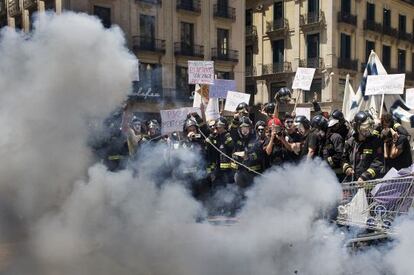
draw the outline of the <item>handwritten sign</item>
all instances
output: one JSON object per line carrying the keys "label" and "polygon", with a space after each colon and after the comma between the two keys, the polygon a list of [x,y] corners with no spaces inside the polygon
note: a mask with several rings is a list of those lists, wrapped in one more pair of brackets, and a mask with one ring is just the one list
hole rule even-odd
{"label": "handwritten sign", "polygon": [[162,135],[171,133],[177,131],[181,132],[183,129],[184,122],[187,118],[187,114],[191,113],[196,112],[201,116],[201,113],[200,108],[190,107],[184,107],[184,108],[165,110],[161,110],[160,112],[162,125],[161,126],[161,131]]}
{"label": "handwritten sign", "polygon": [[405,80],[405,74],[390,74],[386,75],[368,75],[366,88],[365,95],[372,95],[393,94],[403,94],[404,90]]}
{"label": "handwritten sign", "polygon": [[205,112],[207,121],[211,120],[215,120],[220,117],[219,108],[219,103],[218,98],[210,98],[207,106]]}
{"label": "handwritten sign", "polygon": [[292,89],[299,89],[307,91],[309,91],[313,80],[316,69],[314,68],[302,68],[298,67],[296,72],[292,87]]}
{"label": "handwritten sign", "polygon": [[413,109],[414,109],[414,88],[409,88],[411,89],[406,89],[406,102],[407,106]]}
{"label": "handwritten sign", "polygon": [[248,104],[250,99],[250,94],[236,92],[232,91],[228,91],[225,105],[224,110],[234,112],[236,111],[237,105],[244,102]]}
{"label": "handwritten sign", "polygon": [[227,92],[230,91],[235,91],[236,89],[236,84],[235,80],[215,79],[213,84],[210,88],[210,92],[209,94],[211,98],[226,98],[227,96]]}
{"label": "handwritten sign", "polygon": [[305,116],[309,121],[311,118],[311,108],[303,107],[297,107],[295,112],[296,116]]}
{"label": "handwritten sign", "polygon": [[214,61],[188,61],[188,76],[189,84],[214,84]]}

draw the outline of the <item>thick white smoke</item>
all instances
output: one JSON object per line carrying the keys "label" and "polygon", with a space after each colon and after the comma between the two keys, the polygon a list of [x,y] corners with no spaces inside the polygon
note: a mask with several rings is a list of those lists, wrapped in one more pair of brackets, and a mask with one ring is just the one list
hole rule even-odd
{"label": "thick white smoke", "polygon": [[[398,226],[397,241],[391,246],[350,254],[343,246],[346,236],[334,225],[323,219],[332,209],[340,196],[340,189],[334,174],[321,161],[303,162],[297,166],[274,168],[255,180],[255,184],[246,194],[245,203],[237,217],[239,222],[231,226],[216,226],[205,221],[206,213],[201,204],[193,199],[180,169],[200,161],[197,155],[178,150],[168,155],[165,147],[159,146],[143,151],[141,156],[126,170],[116,173],[110,172],[101,164],[91,165],[90,153],[86,145],[88,133],[86,122],[88,118],[104,116],[120,103],[130,86],[133,58],[124,47],[125,41],[119,29],[103,29],[98,20],[85,15],[67,13],[60,16],[48,15],[37,21],[35,31],[28,36],[9,30],[3,30],[0,42],[0,125],[4,133],[0,138],[1,153],[0,180],[2,212],[8,211],[23,222],[23,234],[14,239],[1,234],[5,242],[13,240],[19,243],[7,266],[1,272],[7,274],[157,274],[187,275],[232,274],[246,275],[291,274],[397,274],[413,274],[410,264],[413,242],[411,235],[414,222],[404,219]],[[10,218],[0,220],[1,229],[10,224]]]}

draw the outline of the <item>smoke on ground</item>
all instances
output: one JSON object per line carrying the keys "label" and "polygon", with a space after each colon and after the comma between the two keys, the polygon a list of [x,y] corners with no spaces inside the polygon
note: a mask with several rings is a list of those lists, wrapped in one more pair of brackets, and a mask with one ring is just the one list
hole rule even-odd
{"label": "smoke on ground", "polygon": [[[167,163],[181,170],[186,164],[200,161],[197,155],[179,150],[167,155],[165,146],[157,146],[146,151],[124,171],[112,173],[99,163],[92,164],[86,142],[88,135],[87,120],[92,117],[102,117],[118,105],[129,90],[134,57],[127,51],[122,33],[118,28],[104,29],[98,20],[82,14],[66,13],[60,16],[47,15],[38,20],[34,31],[28,36],[8,29],[2,30],[0,44],[0,110],[1,144],[0,184],[2,213],[11,212],[10,217],[2,214],[0,227],[4,233],[12,218],[21,221],[24,234],[15,239],[3,233],[3,242],[18,241],[19,245],[3,274],[154,274],[199,275],[220,274],[258,275],[281,274],[397,274],[413,274],[411,264],[413,241],[411,234],[414,224],[410,218],[402,219],[397,228],[396,241],[389,246],[379,247],[352,254],[343,247],[346,235],[333,224],[323,218],[330,212],[341,195],[340,188],[335,176],[323,162],[317,161],[304,162],[298,165],[275,168],[256,178],[254,186],[246,193],[245,203],[237,217],[239,222],[231,226],[216,226],[205,221],[206,212],[202,205],[192,198],[185,179],[177,177],[181,171],[170,172]],[[218,206],[230,197],[238,197],[236,188],[227,188],[228,195],[216,197]]]}

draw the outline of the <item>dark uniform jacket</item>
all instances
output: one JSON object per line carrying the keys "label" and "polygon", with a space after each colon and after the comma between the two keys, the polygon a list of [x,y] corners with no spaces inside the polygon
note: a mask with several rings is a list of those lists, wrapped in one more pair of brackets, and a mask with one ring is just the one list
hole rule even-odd
{"label": "dark uniform jacket", "polygon": [[314,150],[314,157],[318,156],[318,155],[320,148],[320,138],[318,134],[318,129],[311,129],[308,133],[308,134],[304,136],[304,141],[300,156],[301,156],[301,158],[308,156],[307,155],[310,147],[311,148]]}
{"label": "dark uniform jacket", "polygon": [[410,136],[408,132],[401,124],[397,123],[393,124],[393,129],[397,132],[399,136],[395,143],[395,145],[398,149],[402,151],[400,155],[393,159],[389,158],[385,159],[386,169],[387,171],[392,168],[394,168],[397,170],[411,166],[412,162],[411,148],[410,143]]}
{"label": "dark uniform jacket", "polygon": [[369,180],[377,178],[381,176],[383,172],[384,166],[383,147],[383,143],[381,139],[376,135],[372,135],[368,137],[363,141],[359,141],[356,134],[349,139],[345,143],[344,153],[342,159],[342,167],[344,174],[349,167],[353,168],[355,173],[354,176],[354,180],[356,180],[360,177],[364,180]]}
{"label": "dark uniform jacket", "polygon": [[341,163],[344,147],[344,142],[345,142],[342,136],[338,133],[328,133],[322,151],[322,158],[329,164],[331,168],[335,170],[336,169],[341,168]]}
{"label": "dark uniform jacket", "polygon": [[[257,172],[262,172],[264,167],[263,168],[264,156],[263,143],[256,139],[256,136],[253,134],[249,134],[246,138],[238,135],[236,140],[234,140],[234,149],[233,153],[236,152],[245,152],[246,157],[241,161],[244,165]],[[232,168],[237,170],[242,169],[248,170],[243,167],[239,167],[236,163],[232,163]]]}

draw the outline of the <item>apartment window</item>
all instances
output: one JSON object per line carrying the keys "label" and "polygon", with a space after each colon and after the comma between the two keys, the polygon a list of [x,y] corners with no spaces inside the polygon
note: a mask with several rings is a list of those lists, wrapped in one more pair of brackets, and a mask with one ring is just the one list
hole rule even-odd
{"label": "apartment window", "polygon": [[342,14],[346,15],[350,15],[351,13],[351,1],[349,0],[341,0],[341,10]]}
{"label": "apartment window", "polygon": [[155,16],[143,15],[141,13],[140,18],[140,34],[142,38],[141,41],[142,46],[148,48],[154,48],[154,44],[155,42],[154,38],[155,28]]}
{"label": "apartment window", "polygon": [[273,6],[273,20],[275,21],[279,21],[283,20],[284,16],[283,7],[283,2],[278,1],[280,2],[275,2]]}
{"label": "apartment window", "polygon": [[190,100],[192,97],[192,93],[195,89],[195,85],[189,85],[188,82],[188,68],[186,67],[176,66],[176,98],[187,100]]}
{"label": "apartment window", "polygon": [[375,20],[375,4],[369,3],[367,3],[366,17],[367,21],[372,22],[376,21]]}
{"label": "apartment window", "polygon": [[253,24],[253,10],[251,9],[247,9],[245,13],[246,15],[246,20],[245,22],[246,26],[252,26]]}
{"label": "apartment window", "polygon": [[389,46],[383,45],[382,52],[382,62],[384,66],[387,70],[389,70],[391,65],[391,47]]}
{"label": "apartment window", "polygon": [[399,32],[405,33],[406,31],[406,16],[400,14],[399,17]]}
{"label": "apartment window", "polygon": [[319,12],[319,0],[308,0],[308,13],[311,14],[318,14]]}
{"label": "apartment window", "polygon": [[181,23],[181,48],[183,52],[183,53],[188,52],[188,53],[192,53],[194,48],[194,25],[190,23],[182,22]]}
{"label": "apartment window", "polygon": [[56,1],[43,1],[45,2],[44,6],[45,4],[45,11],[56,11],[55,2]]}
{"label": "apartment window", "polygon": [[[315,34],[307,35],[307,51],[308,67],[311,67],[308,65],[313,65],[308,62],[312,60],[314,61],[319,58],[319,33]],[[315,66],[310,66],[313,67]]]}
{"label": "apartment window", "polygon": [[226,55],[228,54],[229,44],[228,46],[229,40],[229,30],[225,29],[217,29],[217,45],[218,53],[221,55]]}
{"label": "apartment window", "polygon": [[301,94],[304,94],[304,102],[310,102],[313,100],[314,96],[315,92],[316,93],[317,101],[321,101],[322,81],[321,79],[314,79],[312,82],[312,84],[309,92],[305,92]]}
{"label": "apartment window", "polygon": [[341,59],[351,59],[351,36],[343,33],[341,33],[341,50],[340,55]]}
{"label": "apartment window", "polygon": [[411,72],[414,72],[414,52],[412,52],[411,59],[411,64],[412,66],[411,69],[412,67]]}
{"label": "apartment window", "polygon": [[256,85],[246,85],[246,93],[250,94],[249,106],[253,106],[254,104],[254,99],[256,92]]}
{"label": "apartment window", "polygon": [[250,67],[253,66],[253,46],[246,46],[246,56],[245,63],[246,67]]}
{"label": "apartment window", "polygon": [[217,5],[219,10],[227,10],[227,9],[229,5],[228,0],[217,0]]}
{"label": "apartment window", "polygon": [[95,4],[94,9],[94,15],[98,17],[101,21],[103,26],[106,28],[110,28],[111,26],[111,9],[106,7],[96,6]]}
{"label": "apartment window", "polygon": [[277,40],[272,42],[273,46],[273,63],[276,64],[276,63],[281,64],[284,62],[284,40]]}
{"label": "apartment window", "polygon": [[398,71],[401,73],[405,73],[406,67],[406,51],[404,50],[398,49]]}
{"label": "apartment window", "polygon": [[384,8],[383,11],[383,25],[389,27],[391,27],[391,10],[387,9],[388,8]]}
{"label": "apartment window", "polygon": [[144,63],[140,62],[139,68],[139,72],[140,80],[137,84],[137,88],[143,90],[142,92],[145,93],[149,92],[161,94],[162,92],[162,66],[159,64]]}
{"label": "apartment window", "polygon": [[363,62],[368,62],[368,59],[370,55],[372,49],[373,50],[375,51],[375,43],[376,42],[367,40],[366,42],[365,57],[365,61]]}
{"label": "apartment window", "polygon": [[226,80],[234,79],[234,74],[231,72],[216,71],[217,78],[220,79],[228,79]]}

